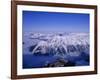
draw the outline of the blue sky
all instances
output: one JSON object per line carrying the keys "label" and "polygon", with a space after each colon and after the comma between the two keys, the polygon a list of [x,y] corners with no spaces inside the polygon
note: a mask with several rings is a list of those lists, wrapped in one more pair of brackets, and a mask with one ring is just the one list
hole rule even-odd
{"label": "blue sky", "polygon": [[84,14],[80,13],[82,14],[76,13],[63,13],[49,12],[45,12],[29,11],[23,11],[23,29],[26,33],[27,31],[40,32],[89,32],[89,14]]}

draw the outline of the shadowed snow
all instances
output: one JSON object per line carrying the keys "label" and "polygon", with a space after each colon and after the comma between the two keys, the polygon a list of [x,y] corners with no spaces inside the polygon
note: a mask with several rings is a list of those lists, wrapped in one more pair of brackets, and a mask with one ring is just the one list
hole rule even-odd
{"label": "shadowed snow", "polygon": [[28,34],[24,34],[24,37],[26,41],[23,41],[27,43],[25,45],[24,43],[24,48],[27,47],[25,48],[32,46],[34,46],[32,50],[31,51],[31,52],[28,51],[30,50],[26,50],[25,54],[27,52],[28,54],[28,52],[34,54],[39,54],[37,53],[44,54],[50,54],[52,53],[54,55],[59,55],[63,56],[67,55],[76,56],[80,55],[80,53],[84,52],[88,54],[89,52],[89,34],[87,33],[47,33],[49,34],[45,33],[26,33]]}

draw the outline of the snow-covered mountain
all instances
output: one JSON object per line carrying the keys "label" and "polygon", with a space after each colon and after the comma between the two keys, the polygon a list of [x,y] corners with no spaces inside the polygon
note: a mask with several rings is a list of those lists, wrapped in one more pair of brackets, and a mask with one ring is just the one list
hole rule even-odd
{"label": "snow-covered mountain", "polygon": [[77,56],[84,52],[84,53],[89,54],[89,33],[34,33],[30,32],[32,33],[25,33],[23,37],[25,39],[23,39],[25,44],[23,44],[24,50],[23,48],[24,52],[24,53],[39,54],[49,54],[62,56],[66,56],[68,55],[73,56]]}

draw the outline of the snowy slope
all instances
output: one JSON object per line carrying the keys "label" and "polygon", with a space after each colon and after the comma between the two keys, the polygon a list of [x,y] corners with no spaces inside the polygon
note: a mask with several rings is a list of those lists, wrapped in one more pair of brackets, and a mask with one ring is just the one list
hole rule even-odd
{"label": "snowy slope", "polygon": [[89,53],[89,34],[87,33],[36,33],[30,32],[28,33],[24,33],[23,40],[25,41],[22,41],[26,44],[23,44],[23,51],[25,55],[25,53],[28,54],[28,53],[35,54],[48,54],[64,56],[70,55],[73,56],[77,56],[81,54],[83,52],[87,54]]}

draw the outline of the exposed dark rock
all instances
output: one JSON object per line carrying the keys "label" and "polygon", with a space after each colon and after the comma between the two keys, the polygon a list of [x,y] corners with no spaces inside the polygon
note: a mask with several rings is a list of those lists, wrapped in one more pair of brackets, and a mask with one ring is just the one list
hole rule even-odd
{"label": "exposed dark rock", "polygon": [[68,61],[64,66],[75,66],[75,62]]}
{"label": "exposed dark rock", "polygon": [[63,34],[59,34],[59,36],[63,36]]}
{"label": "exposed dark rock", "polygon": [[24,44],[25,44],[25,42],[21,43]]}
{"label": "exposed dark rock", "polygon": [[57,59],[55,62],[51,63],[47,62],[49,63],[46,63],[45,67],[64,67],[71,66],[75,66],[75,63],[70,61],[65,60],[61,58],[62,59]]}
{"label": "exposed dark rock", "polygon": [[36,45],[31,46],[29,47],[29,51],[32,52]]}

